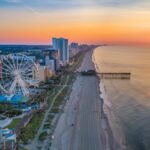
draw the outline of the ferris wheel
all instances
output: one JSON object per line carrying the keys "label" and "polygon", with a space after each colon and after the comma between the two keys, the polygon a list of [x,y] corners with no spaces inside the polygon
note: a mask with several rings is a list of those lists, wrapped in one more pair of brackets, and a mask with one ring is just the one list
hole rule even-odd
{"label": "ferris wheel", "polygon": [[22,95],[27,96],[30,94],[30,89],[29,91],[30,86],[38,86],[39,80],[39,71],[37,66],[31,58],[25,55],[18,53],[14,54],[12,54],[6,55],[1,57],[0,66],[0,93],[9,94],[24,94]]}

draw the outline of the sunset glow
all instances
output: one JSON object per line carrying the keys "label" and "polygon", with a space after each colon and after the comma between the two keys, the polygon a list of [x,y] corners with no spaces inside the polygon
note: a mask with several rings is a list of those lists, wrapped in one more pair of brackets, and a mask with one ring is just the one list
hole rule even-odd
{"label": "sunset glow", "polygon": [[[72,41],[76,41],[80,43],[97,43],[95,44],[105,43],[122,44],[131,43],[150,44],[150,3],[145,1],[145,2],[138,1],[131,4],[132,5],[123,3],[116,4],[114,0],[112,0],[112,3],[104,3],[106,4],[97,3],[97,0],[89,0],[82,3],[78,0],[76,1],[72,0],[67,3],[67,1],[61,1],[57,0],[51,3],[46,2],[42,6],[42,1],[38,0],[37,4],[32,3],[27,0],[4,0],[0,6],[0,17],[1,21],[0,28],[0,43],[3,44],[50,44],[50,38],[54,36],[63,36],[68,38]],[[58,8],[57,6],[56,3],[60,3]],[[41,6],[37,5],[41,3]],[[53,9],[52,6],[56,6]]]}

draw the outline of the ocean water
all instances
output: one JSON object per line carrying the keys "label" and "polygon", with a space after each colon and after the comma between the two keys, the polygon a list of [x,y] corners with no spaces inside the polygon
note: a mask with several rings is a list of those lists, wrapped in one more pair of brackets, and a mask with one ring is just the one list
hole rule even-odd
{"label": "ocean water", "polygon": [[105,47],[100,47],[95,50],[93,55],[97,66],[99,71],[104,72],[132,72],[131,80],[103,80],[103,82],[107,96],[108,102],[109,100],[111,112],[116,119],[111,118],[115,128],[116,125],[116,134],[118,129],[122,131],[122,135],[120,134],[117,135],[118,139],[122,139],[119,136],[124,136],[125,141],[126,141],[125,145],[127,146],[127,150],[150,150],[150,47],[120,46],[103,46]]}

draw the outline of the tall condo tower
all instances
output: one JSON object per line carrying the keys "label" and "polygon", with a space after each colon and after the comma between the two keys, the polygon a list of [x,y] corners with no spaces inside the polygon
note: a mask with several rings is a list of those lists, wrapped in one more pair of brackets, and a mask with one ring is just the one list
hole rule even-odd
{"label": "tall condo tower", "polygon": [[69,61],[69,50],[68,43],[68,39],[62,38],[52,38],[52,44],[53,48],[58,49],[60,54],[60,60],[64,63],[68,63]]}

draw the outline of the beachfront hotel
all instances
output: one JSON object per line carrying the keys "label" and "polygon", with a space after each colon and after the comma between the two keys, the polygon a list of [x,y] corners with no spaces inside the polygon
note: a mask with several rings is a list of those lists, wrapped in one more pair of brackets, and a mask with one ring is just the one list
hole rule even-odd
{"label": "beachfront hotel", "polygon": [[69,62],[69,50],[68,43],[68,39],[62,38],[52,38],[52,44],[53,48],[58,49],[60,54],[60,60],[61,60],[63,64],[65,64]]}

